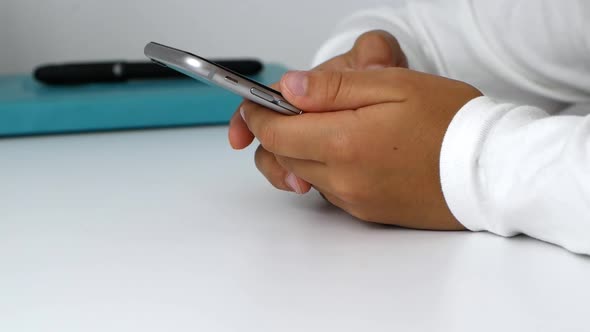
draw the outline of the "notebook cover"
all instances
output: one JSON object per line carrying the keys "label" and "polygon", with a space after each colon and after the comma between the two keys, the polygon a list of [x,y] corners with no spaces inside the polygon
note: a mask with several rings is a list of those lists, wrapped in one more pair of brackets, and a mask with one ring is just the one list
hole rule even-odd
{"label": "notebook cover", "polygon": [[[47,86],[38,83],[29,75],[14,75],[12,76],[0,76],[0,136],[13,136],[113,130],[202,125],[219,124],[226,124],[242,99],[238,96],[219,88],[190,79],[151,80],[63,87]],[[262,72],[252,78],[264,84],[270,84],[277,81],[286,70],[283,66],[275,64],[267,64]]]}

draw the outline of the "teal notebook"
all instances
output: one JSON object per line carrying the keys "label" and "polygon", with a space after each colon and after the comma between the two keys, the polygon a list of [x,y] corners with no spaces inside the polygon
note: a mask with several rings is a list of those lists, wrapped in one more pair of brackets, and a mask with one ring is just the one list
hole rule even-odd
{"label": "teal notebook", "polygon": [[[240,97],[222,89],[189,79],[131,81],[122,83],[98,84],[69,87],[52,87],[39,84],[29,74],[19,76],[0,76],[0,136],[12,136],[97,131],[216,124],[226,124],[241,101]],[[280,65],[268,64],[262,72],[252,78],[267,85],[278,81],[286,69]]]}

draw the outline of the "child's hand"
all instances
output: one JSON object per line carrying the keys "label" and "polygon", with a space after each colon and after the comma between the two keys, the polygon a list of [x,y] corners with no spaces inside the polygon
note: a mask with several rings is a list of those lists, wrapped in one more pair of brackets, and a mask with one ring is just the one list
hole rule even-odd
{"label": "child's hand", "polygon": [[[346,53],[337,56],[314,68],[313,70],[326,70],[343,71],[373,69],[388,67],[407,67],[407,60],[396,39],[390,33],[380,30],[376,30],[362,34],[356,41],[352,49]],[[246,127],[239,113],[240,105],[232,117],[230,123],[228,135],[230,144],[234,149],[242,149],[250,144],[253,139],[253,135]],[[280,88],[276,82],[271,87],[280,91]]]}
{"label": "child's hand", "polygon": [[295,106],[308,112],[297,116],[284,116],[250,102],[243,103],[244,118],[249,129],[262,143],[256,154],[256,165],[276,188],[304,193],[310,189],[293,180],[294,175],[312,185],[332,203],[362,220],[426,229],[462,229],[447,207],[442,192],[439,174],[439,155],[444,134],[455,113],[470,100],[482,95],[479,91],[468,84],[440,77],[397,68],[368,71],[317,71],[288,73],[281,79],[280,86],[285,98]]}
{"label": "child's hand", "polygon": [[378,69],[390,67],[399,67],[408,68],[408,61],[399,44],[396,38],[386,31],[380,30],[373,30],[365,33],[358,37],[350,51],[335,57],[319,65],[311,70],[332,70],[337,71]]}
{"label": "child's hand", "polygon": [[[387,32],[379,30],[375,30],[362,34],[356,41],[352,49],[348,52],[330,59],[312,70],[326,70],[343,71],[373,69],[389,67],[407,67],[407,60],[397,41],[392,35]],[[230,145],[235,149],[243,149],[251,143],[254,137],[243,121],[239,113],[240,106],[230,120],[229,130],[228,134]],[[300,179],[292,179],[308,190],[310,186]],[[276,82],[271,87],[280,91],[280,88]]]}

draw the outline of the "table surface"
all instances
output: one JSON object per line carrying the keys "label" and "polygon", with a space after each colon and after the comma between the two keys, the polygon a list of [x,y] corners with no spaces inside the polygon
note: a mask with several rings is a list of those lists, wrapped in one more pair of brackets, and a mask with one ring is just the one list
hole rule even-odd
{"label": "table surface", "polygon": [[253,149],[237,152],[228,147],[225,127],[195,128],[11,139],[0,139],[0,331],[118,332],[139,331],[242,331],[588,331],[588,300],[590,296],[590,259],[526,237],[506,239],[483,233],[415,231],[363,223],[326,204],[316,192],[303,196],[275,191],[257,172],[253,163]]}

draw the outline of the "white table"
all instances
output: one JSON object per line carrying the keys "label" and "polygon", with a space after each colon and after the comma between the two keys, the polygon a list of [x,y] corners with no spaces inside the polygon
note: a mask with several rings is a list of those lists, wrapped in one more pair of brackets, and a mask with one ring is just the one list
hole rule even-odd
{"label": "white table", "polygon": [[200,128],[27,138],[0,140],[0,331],[118,332],[205,331],[307,331],[590,331],[590,259],[526,237],[505,239],[487,234],[427,232],[364,224],[326,204],[316,192],[302,197],[273,190],[253,166],[253,149],[236,153],[227,146],[225,127]]}

